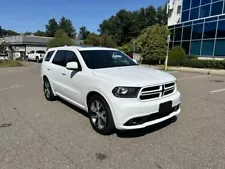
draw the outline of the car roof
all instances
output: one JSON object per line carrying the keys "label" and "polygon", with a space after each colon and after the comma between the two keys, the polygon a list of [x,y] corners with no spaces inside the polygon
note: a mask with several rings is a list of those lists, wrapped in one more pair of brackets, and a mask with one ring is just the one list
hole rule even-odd
{"label": "car roof", "polygon": [[49,51],[54,50],[70,50],[77,49],[79,51],[95,50],[119,50],[114,48],[100,47],[86,46],[62,46],[64,47],[60,47],[50,48]]}

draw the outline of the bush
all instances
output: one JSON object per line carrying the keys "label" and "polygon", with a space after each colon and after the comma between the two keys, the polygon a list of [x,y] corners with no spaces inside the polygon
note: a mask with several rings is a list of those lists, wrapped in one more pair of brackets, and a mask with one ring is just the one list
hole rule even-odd
{"label": "bush", "polygon": [[185,52],[183,48],[179,46],[174,46],[176,47],[172,48],[173,49],[169,52],[168,65],[173,66],[177,66],[181,65],[182,62],[185,58],[186,53]]}
{"label": "bush", "polygon": [[192,59],[188,59],[190,60],[185,60],[182,64],[182,66],[186,67],[199,68],[204,68],[219,69],[225,69],[225,60],[204,60]]}
{"label": "bush", "polygon": [[22,66],[22,63],[18,60],[3,60],[5,61],[1,60],[0,61],[0,67],[13,67]]}
{"label": "bush", "polygon": [[194,55],[187,55],[186,54],[185,59],[198,59],[198,57]]}

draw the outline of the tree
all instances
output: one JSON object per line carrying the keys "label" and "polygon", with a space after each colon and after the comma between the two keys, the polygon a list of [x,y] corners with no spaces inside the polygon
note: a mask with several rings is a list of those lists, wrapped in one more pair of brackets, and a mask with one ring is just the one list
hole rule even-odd
{"label": "tree", "polygon": [[62,17],[59,22],[59,28],[64,30],[65,32],[69,37],[74,38],[75,32],[75,28],[74,28],[72,23],[71,20],[67,19],[64,17]]}
{"label": "tree", "polygon": [[3,30],[4,31],[1,27],[0,25],[0,37],[4,36]]}
{"label": "tree", "polygon": [[41,36],[45,37],[46,36],[46,32],[44,32],[39,30],[33,34],[36,36]]}
{"label": "tree", "polygon": [[46,33],[48,37],[53,37],[55,33],[59,28],[59,26],[57,22],[53,17],[52,20],[51,18],[46,26]]}
{"label": "tree", "polygon": [[159,24],[166,25],[167,23],[167,14],[166,10],[167,6],[165,5],[164,7],[160,6],[157,8],[157,11],[156,16],[158,25]]}
{"label": "tree", "polygon": [[100,35],[98,35],[95,33],[90,33],[84,41],[84,44],[96,46],[101,46],[101,40],[102,42]]}
{"label": "tree", "polygon": [[88,39],[87,38],[90,33],[91,32],[87,30],[85,26],[83,26],[80,28],[80,32],[79,32],[82,37],[82,40]]}
{"label": "tree", "polygon": [[70,46],[75,44],[74,43],[68,36],[65,32],[64,30],[60,29],[58,30],[57,30],[55,34],[53,39],[51,39],[48,43],[48,48],[54,47],[58,47],[66,45]]}
{"label": "tree", "polygon": [[142,57],[146,60],[159,61],[157,62],[161,63],[161,61],[165,59],[167,51],[167,38],[169,34],[169,30],[168,30],[167,26],[154,25],[146,29],[146,30],[138,39],[142,46]]}
{"label": "tree", "polygon": [[7,52],[6,48],[7,50],[7,44],[4,40],[1,44],[0,42],[0,54],[6,54]]}

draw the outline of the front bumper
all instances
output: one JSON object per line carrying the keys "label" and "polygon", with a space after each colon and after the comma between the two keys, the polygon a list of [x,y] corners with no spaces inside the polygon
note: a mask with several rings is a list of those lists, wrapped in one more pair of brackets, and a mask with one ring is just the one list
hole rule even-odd
{"label": "front bumper", "polygon": [[[113,102],[111,105],[115,125],[117,129],[126,130],[133,129],[137,129],[144,128],[148,126],[156,124],[164,121],[178,115],[179,114],[181,110],[179,106],[180,102],[180,93],[177,91],[176,93],[170,96],[163,98],[161,98],[156,100],[148,101],[141,101],[135,98],[133,99],[129,99],[115,98]],[[174,109],[174,111],[162,116],[157,116],[159,111],[159,107],[161,103],[168,102],[168,101],[172,101],[172,106]],[[146,120],[144,122],[131,125],[127,125],[127,121],[128,122],[133,119],[152,117],[153,114],[154,118],[149,118],[149,120],[144,119]]]}

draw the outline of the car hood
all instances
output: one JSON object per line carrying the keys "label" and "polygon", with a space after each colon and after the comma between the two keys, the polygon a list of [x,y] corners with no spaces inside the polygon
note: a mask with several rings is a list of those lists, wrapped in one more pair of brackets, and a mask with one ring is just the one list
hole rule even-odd
{"label": "car hood", "polygon": [[159,70],[141,66],[128,66],[126,67],[119,67],[99,69],[93,70],[93,73],[95,76],[111,82],[119,86],[133,86],[140,87],[147,86],[175,81],[176,79],[175,77],[168,73]]}

